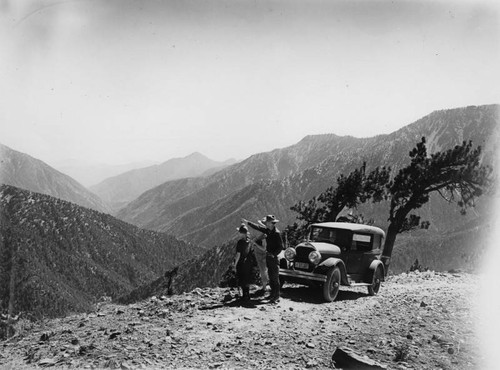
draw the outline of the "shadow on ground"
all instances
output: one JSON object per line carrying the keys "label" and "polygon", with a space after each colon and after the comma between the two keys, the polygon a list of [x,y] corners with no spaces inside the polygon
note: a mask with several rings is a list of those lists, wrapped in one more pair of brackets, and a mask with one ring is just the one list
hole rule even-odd
{"label": "shadow on ground", "polygon": [[[281,297],[285,299],[289,299],[296,302],[301,302],[319,304],[323,304],[327,303],[323,298],[322,289],[318,287],[313,287],[297,285],[285,285],[281,290]],[[340,290],[337,296],[336,301],[345,301],[356,300],[360,298],[368,297],[368,294],[350,290]]]}

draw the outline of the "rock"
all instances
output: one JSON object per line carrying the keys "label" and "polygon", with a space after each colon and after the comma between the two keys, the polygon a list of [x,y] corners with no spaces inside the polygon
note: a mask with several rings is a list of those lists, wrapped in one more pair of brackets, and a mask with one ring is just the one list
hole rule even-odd
{"label": "rock", "polygon": [[306,364],[306,368],[312,368],[318,366],[318,362],[314,360],[309,360]]}
{"label": "rock", "polygon": [[40,338],[40,341],[44,342],[49,340],[50,339],[50,335],[47,333],[43,333]]}
{"label": "rock", "polygon": [[41,360],[40,360],[38,364],[41,366],[51,366],[56,364],[57,362],[57,360],[52,358],[45,358]]}
{"label": "rock", "polygon": [[311,342],[308,342],[306,345],[307,348],[315,348],[315,344]]}
{"label": "rock", "polygon": [[388,368],[384,365],[380,364],[373,360],[365,356],[358,355],[351,350],[347,348],[342,348],[338,347],[335,351],[332,356],[332,360],[334,361],[336,367],[339,367],[345,369],[370,370],[378,370],[382,369],[386,370]]}
{"label": "rock", "polygon": [[78,350],[78,354],[80,355],[84,355],[88,353],[95,348],[92,344],[88,345],[81,345]]}
{"label": "rock", "polygon": [[109,339],[112,340],[119,336],[122,333],[120,332],[114,332],[109,335]]}
{"label": "rock", "polygon": [[218,362],[216,363],[212,363],[208,365],[209,369],[212,369],[221,367],[223,364],[222,362]]}

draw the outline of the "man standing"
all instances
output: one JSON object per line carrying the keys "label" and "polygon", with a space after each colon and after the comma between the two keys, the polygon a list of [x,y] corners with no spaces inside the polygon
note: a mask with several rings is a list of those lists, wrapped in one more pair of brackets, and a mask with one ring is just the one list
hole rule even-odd
{"label": "man standing", "polygon": [[242,222],[247,224],[254,229],[266,234],[266,261],[270,283],[271,291],[269,298],[270,303],[275,303],[279,302],[280,294],[279,267],[278,254],[283,250],[283,244],[280,232],[276,227],[276,223],[279,222],[274,215],[268,215],[261,221],[265,226],[265,227],[242,218]]}

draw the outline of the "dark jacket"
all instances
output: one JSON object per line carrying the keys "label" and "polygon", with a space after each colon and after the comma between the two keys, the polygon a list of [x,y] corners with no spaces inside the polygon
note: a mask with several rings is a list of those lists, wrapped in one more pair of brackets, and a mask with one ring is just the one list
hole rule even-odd
{"label": "dark jacket", "polygon": [[248,225],[254,229],[266,234],[266,244],[267,242],[266,248],[267,252],[275,256],[276,256],[281,252],[283,248],[283,244],[280,232],[276,227],[271,230],[258,224],[248,221]]}

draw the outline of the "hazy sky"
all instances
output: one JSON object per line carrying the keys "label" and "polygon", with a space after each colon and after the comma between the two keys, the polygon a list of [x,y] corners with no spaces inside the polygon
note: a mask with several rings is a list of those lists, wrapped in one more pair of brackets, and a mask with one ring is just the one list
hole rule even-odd
{"label": "hazy sky", "polygon": [[208,0],[193,1],[67,0],[40,1],[0,0],[0,142],[51,163],[70,158],[107,163],[123,163],[147,159],[161,161],[198,151],[214,159],[244,158],[251,154],[293,144],[308,134],[332,133],[362,137],[391,132],[435,110],[470,105],[499,103],[500,28],[497,2],[471,1],[420,2],[396,1],[230,1]]}

